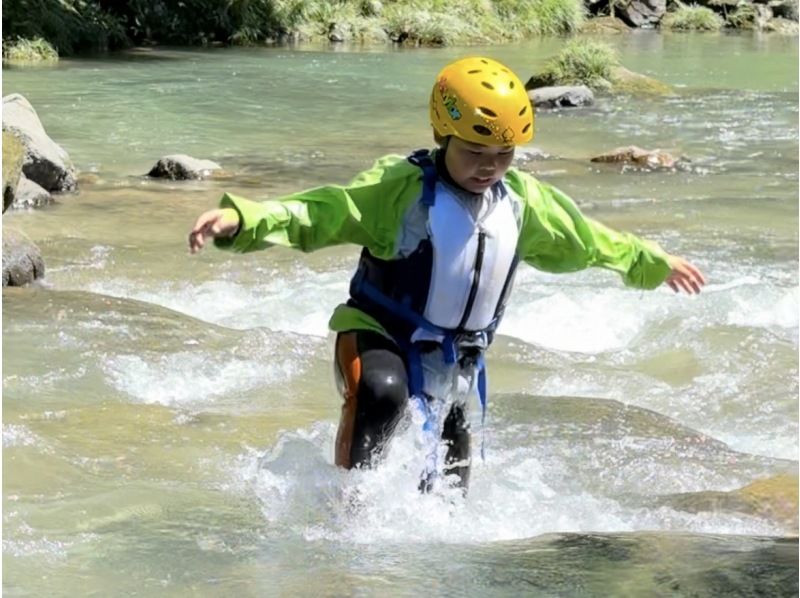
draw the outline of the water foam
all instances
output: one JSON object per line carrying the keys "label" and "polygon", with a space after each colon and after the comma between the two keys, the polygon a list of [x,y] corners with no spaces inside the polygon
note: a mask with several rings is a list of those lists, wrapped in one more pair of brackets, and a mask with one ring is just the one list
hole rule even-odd
{"label": "water foam", "polygon": [[172,354],[154,355],[147,358],[137,355],[119,355],[108,358],[101,364],[108,381],[119,391],[142,403],[172,406],[200,406],[209,404],[215,398],[228,395],[237,395],[252,389],[261,388],[286,380],[297,374],[298,367],[291,359],[273,360],[232,358],[228,355],[191,352],[180,352]]}
{"label": "water foam", "polygon": [[469,497],[464,498],[456,488],[439,487],[433,494],[421,494],[417,488],[426,453],[420,448],[418,430],[412,426],[396,435],[386,460],[375,470],[344,471],[332,465],[330,451],[336,430],[328,422],[306,430],[285,433],[272,450],[244,454],[232,474],[253,491],[268,524],[310,542],[323,540],[351,544],[420,543],[473,543],[523,539],[549,533],[627,532],[642,530],[688,531],[700,533],[780,535],[782,530],[769,521],[743,514],[689,513],[667,508],[623,504],[609,496],[599,495],[584,487],[568,492],[560,491],[549,483],[547,469],[530,447],[494,447],[485,462],[474,463]]}

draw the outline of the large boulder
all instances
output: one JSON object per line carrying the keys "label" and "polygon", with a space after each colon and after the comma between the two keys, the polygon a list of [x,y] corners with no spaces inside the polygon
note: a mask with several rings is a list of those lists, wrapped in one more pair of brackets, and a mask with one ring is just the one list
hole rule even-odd
{"label": "large boulder", "polygon": [[53,197],[49,192],[23,175],[20,179],[16,191],[15,197],[11,207],[15,209],[38,208],[53,203]]}
{"label": "large boulder", "polygon": [[2,286],[22,286],[44,276],[45,266],[38,246],[19,230],[4,225],[2,232],[3,237],[2,246]]}
{"label": "large boulder", "polygon": [[2,136],[2,171],[3,193],[3,213],[13,204],[16,195],[16,191],[22,172],[22,168],[25,156],[25,149],[23,145],[16,136],[7,131],[3,131]]}
{"label": "large boulder", "polygon": [[184,154],[177,154],[163,157],[153,166],[147,176],[158,178],[165,178],[171,180],[182,180],[205,179],[217,172],[221,172],[221,167],[213,161],[197,159]]}
{"label": "large boulder", "polygon": [[542,87],[533,89],[528,91],[528,96],[532,103],[538,108],[547,108],[578,107],[594,104],[594,95],[590,88],[583,85],[578,86],[564,86]]}
{"label": "large boulder", "polygon": [[615,14],[619,16],[624,22],[634,27],[654,27],[659,22],[666,12],[666,0],[630,0],[615,5]]}
{"label": "large boulder", "polygon": [[3,130],[12,133],[21,141],[25,148],[25,156],[23,164],[23,173],[30,179],[48,191],[55,192],[71,191],[76,188],[75,170],[66,151],[57,144],[47,135],[36,112],[26,98],[19,94],[12,94],[3,98],[3,112],[2,116]]}

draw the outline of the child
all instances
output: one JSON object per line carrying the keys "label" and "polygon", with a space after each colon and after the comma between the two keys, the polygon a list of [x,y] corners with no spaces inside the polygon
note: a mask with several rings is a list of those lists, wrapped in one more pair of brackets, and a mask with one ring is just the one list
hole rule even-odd
{"label": "child", "polygon": [[411,396],[426,414],[424,430],[445,453],[443,468],[437,468],[437,450],[430,455],[420,487],[428,489],[438,469],[465,490],[468,483],[471,457],[466,398],[477,390],[485,410],[486,391],[484,354],[500,321],[519,260],[547,272],[571,272],[595,265],[620,272],[626,285],[651,290],[666,282],[675,292],[698,293],[705,281],[699,270],[690,263],[632,235],[619,233],[583,216],[572,201],[560,191],[510,167],[516,146],[532,140],[534,116],[524,85],[510,70],[492,59],[476,57],[456,61],[440,71],[430,97],[430,118],[438,148],[431,153],[421,150],[408,157],[386,156],[346,186],[324,186],[259,204],[225,193],[218,209],[203,213],[188,236],[191,253],[198,252],[211,237],[218,248],[244,252],[280,245],[308,251],[348,242],[363,247],[347,303],[336,308],[329,325],[337,334],[335,354],[336,379],[344,400],[336,441],[335,464],[347,468],[372,466],[383,452]]}

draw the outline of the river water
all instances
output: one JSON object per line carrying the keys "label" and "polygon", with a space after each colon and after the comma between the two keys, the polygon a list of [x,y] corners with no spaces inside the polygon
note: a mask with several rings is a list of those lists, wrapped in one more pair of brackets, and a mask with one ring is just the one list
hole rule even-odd
{"label": "river water", "polygon": [[[527,77],[563,44],[557,38],[493,48],[141,50],[97,59],[62,60],[56,68],[3,70],[4,93],[21,92],[34,104],[49,134],[67,149],[82,174],[80,190],[46,209],[3,216],[39,244],[48,267],[45,280],[31,288],[3,290],[3,590],[8,596],[143,595],[444,595],[642,596],[797,595],[798,339],[798,39],[747,35],[667,35],[645,32],[614,40],[624,65],[675,85],[676,95],[664,98],[602,98],[590,110],[538,113],[533,146],[551,156],[519,165],[565,190],[594,218],[651,239],[699,264],[710,282],[699,297],[624,289],[615,274],[597,270],[559,276],[523,269],[489,360],[491,393],[485,459],[474,464],[470,496],[419,495],[415,489],[421,458],[414,425],[399,434],[381,470],[344,473],[333,466],[332,450],[340,404],[334,388],[327,317],[345,295],[359,249],[345,246],[305,255],[278,248],[240,257],[211,249],[189,257],[185,239],[196,214],[215,205],[223,189],[261,200],[322,183],[344,183],[383,153],[403,153],[431,144],[426,107],[431,81],[441,65],[466,53],[488,53]],[[678,172],[642,173],[588,162],[596,153],[630,143],[686,155],[691,166]],[[178,183],[151,181],[142,176],[160,156],[178,152],[216,160],[232,175],[226,180]]]}

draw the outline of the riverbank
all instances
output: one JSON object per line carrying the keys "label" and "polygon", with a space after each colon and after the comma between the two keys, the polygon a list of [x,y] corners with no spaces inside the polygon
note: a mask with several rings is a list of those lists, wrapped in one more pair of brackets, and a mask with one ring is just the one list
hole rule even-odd
{"label": "riverbank", "polygon": [[141,3],[127,2],[104,4],[97,1],[63,0],[59,2],[38,2],[34,8],[11,3],[3,9],[3,61],[24,62],[51,61],[60,56],[119,49],[140,45],[170,45],[189,46],[274,44],[326,40],[332,43],[354,43],[439,46],[507,43],[544,35],[565,35],[580,32],[620,33],[632,28],[656,28],[715,32],[723,28],[797,34],[798,0],[740,1],[703,0],[688,6],[676,1],[658,0],[648,4],[615,0],[540,0],[534,3],[521,0],[467,0],[460,2],[401,0],[389,3],[378,0],[340,0],[334,3],[317,0],[260,0],[229,2],[210,0],[182,3],[174,7],[164,2]]}

